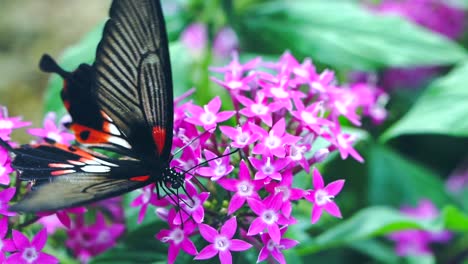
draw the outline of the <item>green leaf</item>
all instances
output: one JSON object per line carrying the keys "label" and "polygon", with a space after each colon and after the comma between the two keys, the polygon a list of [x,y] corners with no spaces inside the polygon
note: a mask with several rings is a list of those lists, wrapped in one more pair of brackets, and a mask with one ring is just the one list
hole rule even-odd
{"label": "green leaf", "polygon": [[241,27],[247,46],[255,51],[260,49],[264,52],[280,53],[288,49],[297,55],[311,57],[315,60],[332,66],[341,67],[367,69],[374,69],[386,66],[402,66],[452,64],[467,58],[466,52],[455,42],[413,24],[398,16],[385,16],[373,14],[358,3],[347,1],[323,1],[297,0],[295,1],[271,1],[253,7],[238,21],[242,21]]}
{"label": "green leaf", "polygon": [[399,211],[386,207],[377,206],[363,209],[350,218],[337,225],[311,240],[300,244],[305,246],[299,247],[298,252],[302,254],[309,254],[334,247],[347,246],[354,246],[356,242],[363,241],[398,231],[409,229],[418,229],[435,232],[446,230],[466,232],[468,225],[468,216],[452,206],[446,207],[436,219],[430,220],[413,219],[400,213]]}
{"label": "green leaf", "polygon": [[423,198],[429,199],[439,206],[452,202],[451,197],[447,194],[442,181],[438,176],[428,169],[412,161],[406,159],[397,153],[386,147],[379,145],[374,145],[370,151],[368,160],[369,164],[369,189],[368,194],[369,203],[373,205],[392,205],[397,207],[403,204],[410,204],[415,205]]}
{"label": "green leaf", "polygon": [[431,84],[424,92],[406,115],[383,134],[381,138],[384,141],[401,135],[412,134],[437,134],[468,137],[468,120],[467,116],[468,110],[468,90],[466,86],[468,82],[468,61],[465,61],[453,70],[447,75],[438,79]]}

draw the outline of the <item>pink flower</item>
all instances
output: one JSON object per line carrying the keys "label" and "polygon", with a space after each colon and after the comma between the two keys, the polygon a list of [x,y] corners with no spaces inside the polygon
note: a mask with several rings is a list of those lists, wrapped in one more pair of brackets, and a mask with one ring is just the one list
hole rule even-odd
{"label": "pink flower", "polygon": [[218,31],[214,39],[213,44],[213,51],[214,55],[221,58],[230,56],[233,52],[237,50],[239,45],[239,41],[236,32],[230,27],[224,27]]}
{"label": "pink flower", "polygon": [[288,219],[285,218],[279,211],[282,206],[282,195],[278,194],[274,195],[272,199],[268,199],[268,196],[264,201],[254,200],[248,200],[250,207],[254,213],[258,215],[252,222],[247,233],[248,237],[249,236],[257,235],[265,229],[267,229],[270,235],[274,242],[279,243],[281,238],[280,230],[278,225],[284,225],[289,223]]}
{"label": "pink flower", "polygon": [[191,53],[193,57],[199,59],[202,55],[205,50],[207,45],[208,35],[206,25],[202,23],[193,23],[186,28],[181,34],[181,41]]}
{"label": "pink flower", "polygon": [[[420,255],[431,254],[430,243],[435,242],[443,243],[447,242],[452,238],[452,234],[448,231],[443,230],[439,232],[432,232],[421,230],[406,230],[395,232],[389,235],[389,238],[396,242],[395,249],[396,253],[401,256],[414,255]],[[408,207],[403,207],[401,210],[402,213],[416,219],[422,220],[435,219],[440,213],[439,211],[430,200],[422,199],[416,208]]]}
{"label": "pink flower", "polygon": [[154,192],[155,184],[151,184],[149,185],[144,187],[138,190],[142,193],[134,199],[131,203],[130,205],[133,207],[137,207],[141,206],[138,216],[138,223],[140,224],[144,219],[147,209],[149,205],[158,206],[167,206],[169,203],[164,199],[158,199],[157,194]]}
{"label": "pink flower", "polygon": [[[54,212],[44,212],[38,213],[39,216],[44,217],[52,215],[56,215],[57,219],[59,220],[61,224],[67,228],[71,228],[71,220],[68,214],[68,213],[77,214],[83,214],[87,211],[85,207],[74,207],[76,208],[71,208],[58,211]],[[56,226],[47,226],[45,225],[46,228],[48,233],[51,234],[58,227]],[[52,223],[54,222],[43,222],[43,224],[48,223],[54,224]]]}
{"label": "pink flower", "polygon": [[8,188],[1,191],[0,192],[0,215],[9,216],[15,216],[16,214],[17,213],[13,212],[8,211],[9,204],[10,200],[14,197],[16,190],[15,188]]}
{"label": "pink flower", "polygon": [[6,263],[17,264],[41,264],[46,263],[48,264],[59,263],[58,259],[48,254],[41,252],[45,245],[47,240],[47,233],[45,229],[40,230],[30,243],[28,238],[20,232],[16,230],[12,231],[13,242],[14,242],[17,252],[13,253],[7,260]]}
{"label": "pink flower", "polygon": [[264,92],[259,91],[256,94],[255,102],[249,98],[239,95],[236,98],[240,103],[246,107],[246,108],[240,110],[239,112],[243,115],[250,118],[258,117],[268,126],[272,126],[272,113],[277,111],[283,107],[283,103],[273,103],[269,104],[265,96]]}
{"label": "pink flower", "polygon": [[97,213],[95,223],[91,225],[86,225],[84,215],[77,215],[71,229],[67,230],[68,238],[66,242],[67,247],[71,249],[71,250],[78,259],[83,262],[87,262],[92,256],[95,256],[115,246],[118,237],[122,235],[125,229],[124,224],[112,224],[108,225],[105,220],[103,215],[101,213]]}
{"label": "pink flower", "polygon": [[[260,253],[258,257],[257,262],[258,263],[265,260],[271,255],[278,263],[283,264],[287,264],[282,251],[289,249],[295,246],[299,243],[298,241],[286,238],[281,238],[279,244],[273,241],[268,233],[265,233],[261,235],[262,244],[264,245],[260,251]],[[288,228],[282,228],[280,232],[282,237]]]}
{"label": "pink flower", "polygon": [[305,199],[313,203],[311,222],[314,224],[319,220],[324,210],[333,216],[340,218],[342,217],[339,208],[333,200],[337,194],[341,191],[345,181],[343,180],[338,180],[330,183],[326,186],[324,186],[323,178],[318,170],[314,167],[313,173],[313,177],[312,181],[314,189],[309,191],[305,196]]}
{"label": "pink flower", "polygon": [[11,167],[11,160],[9,156],[9,154],[7,150],[0,147],[0,184],[7,185],[11,184],[10,183],[10,173],[14,171]]}
{"label": "pink flower", "polygon": [[202,126],[204,129],[208,130],[214,128],[219,123],[225,121],[234,115],[234,111],[229,111],[219,112],[221,105],[221,100],[218,96],[213,99],[206,105],[202,108],[198,106],[194,105],[190,108],[191,117],[186,119],[186,121],[196,125]]}
{"label": "pink flower", "polygon": [[168,258],[168,263],[174,263],[181,249],[185,252],[191,255],[199,254],[195,246],[189,237],[194,231],[197,226],[191,221],[184,222],[184,226],[174,224],[174,219],[178,217],[175,210],[171,210],[169,213],[168,218],[169,229],[164,229],[159,232],[156,236],[157,239],[164,243],[169,243]]}
{"label": "pink flower", "polygon": [[282,178],[281,172],[285,167],[289,165],[289,159],[285,158],[274,159],[273,157],[268,156],[264,155],[261,160],[253,158],[254,157],[249,157],[249,161],[250,161],[252,165],[257,171],[255,175],[255,180],[262,180],[266,184],[270,182],[271,180],[275,180],[280,181]]}
{"label": "pink flower", "polygon": [[237,239],[232,239],[235,233],[237,228],[237,222],[235,216],[224,223],[219,233],[217,230],[212,227],[205,224],[200,224],[199,227],[200,233],[203,238],[211,244],[201,250],[199,254],[195,258],[196,260],[209,259],[219,254],[219,259],[222,264],[228,264],[232,263],[232,256],[230,251],[244,251],[252,247],[252,245],[244,241]]}
{"label": "pink flower", "polygon": [[59,143],[66,144],[70,144],[75,138],[73,134],[66,132],[65,128],[60,128],[55,124],[56,120],[56,114],[50,111],[46,116],[43,124],[44,128],[32,128],[27,130],[28,133],[41,139],[41,140],[45,138],[51,139]]}
{"label": "pink flower", "polygon": [[5,107],[0,106],[0,138],[6,141],[11,139],[10,138],[10,134],[12,133],[13,129],[21,128],[22,127],[28,126],[32,123],[23,121],[22,122],[20,117],[13,117],[9,118],[7,108]]}
{"label": "pink flower", "polygon": [[250,129],[250,123],[245,123],[244,125],[236,127],[236,128],[225,126],[220,126],[220,130],[221,130],[223,134],[230,138],[232,140],[231,145],[232,147],[239,148],[243,148],[253,143],[258,140],[260,136],[257,134],[253,133]]}
{"label": "pink flower", "polygon": [[239,179],[233,179],[221,178],[218,182],[223,188],[230,191],[235,192],[230,201],[228,207],[228,214],[232,214],[236,211],[243,206],[247,199],[261,199],[257,192],[259,190],[263,187],[263,183],[260,181],[253,181],[251,177],[250,172],[244,160],[241,160],[240,164],[239,175]]}
{"label": "pink flower", "polygon": [[246,72],[257,67],[260,62],[261,62],[261,58],[257,57],[251,60],[244,64],[240,64],[238,54],[234,51],[232,60],[227,66],[223,67],[210,67],[210,71],[224,73],[234,79],[240,79],[244,74]]}
{"label": "pink flower", "polygon": [[196,171],[198,174],[205,177],[211,177],[211,181],[217,181],[232,172],[234,168],[230,163],[230,155],[226,155],[231,151],[228,146],[223,154],[228,156],[221,158],[215,158],[218,156],[212,152],[208,150],[204,150],[206,160],[214,159],[208,163],[210,167],[202,167]]}
{"label": "pink flower", "polygon": [[202,223],[204,219],[204,209],[203,204],[208,198],[210,194],[209,192],[205,192],[197,193],[196,189],[190,182],[186,182],[186,187],[185,185],[187,195],[180,195],[180,199],[179,204],[181,211],[181,217],[176,217],[174,220],[174,224],[181,224],[186,221],[190,217],[197,223]]}
{"label": "pink flower", "polygon": [[14,243],[10,238],[6,238],[6,236],[8,232],[8,218],[4,217],[5,218],[0,219],[0,263],[4,263],[5,262],[5,258],[4,253],[7,252],[11,252],[16,250]]}
{"label": "pink flower", "polygon": [[285,157],[286,153],[285,149],[285,145],[293,144],[299,141],[300,137],[289,135],[291,134],[286,133],[286,124],[284,118],[282,118],[273,126],[269,132],[266,131],[262,128],[252,123],[250,125],[251,131],[258,134],[261,136],[260,141],[253,149],[251,153],[258,154],[267,155],[271,154],[277,157]]}
{"label": "pink flower", "polygon": [[356,138],[356,135],[347,134],[343,133],[338,123],[330,129],[330,133],[326,133],[321,136],[325,139],[332,143],[334,147],[338,148],[340,155],[342,159],[346,159],[350,155],[359,162],[364,162],[364,160],[360,154],[353,148],[353,144]]}

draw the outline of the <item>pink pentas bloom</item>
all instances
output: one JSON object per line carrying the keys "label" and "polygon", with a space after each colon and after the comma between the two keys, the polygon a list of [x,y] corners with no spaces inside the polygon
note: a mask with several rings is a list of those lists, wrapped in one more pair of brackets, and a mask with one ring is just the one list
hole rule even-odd
{"label": "pink pentas bloom", "polygon": [[230,56],[233,52],[237,50],[239,46],[239,41],[236,32],[230,27],[227,26],[222,28],[216,33],[213,43],[213,51],[214,55],[220,58],[224,58]]}
{"label": "pink pentas bloom", "polygon": [[125,225],[116,223],[107,224],[105,218],[101,213],[97,213],[95,223],[86,226],[84,215],[83,214],[77,215],[71,229],[67,231],[68,238],[66,242],[67,246],[81,262],[88,262],[90,258],[99,254],[114,246],[115,246],[118,237],[122,235],[125,229]]}
{"label": "pink pentas bloom", "polygon": [[155,184],[151,184],[149,185],[144,187],[138,190],[142,193],[134,199],[131,203],[130,205],[133,207],[140,207],[139,213],[138,216],[138,220],[137,220],[139,224],[143,221],[148,207],[149,205],[158,206],[165,206],[169,205],[169,202],[165,199],[158,199],[157,194],[154,192]]}
{"label": "pink pentas bloom", "polygon": [[199,230],[202,237],[211,244],[201,250],[199,254],[194,258],[197,260],[210,259],[219,253],[219,259],[222,264],[232,264],[232,258],[231,251],[243,251],[247,250],[252,247],[252,245],[244,241],[237,239],[232,239],[237,229],[237,222],[236,217],[232,217],[232,218],[225,222],[221,228],[219,232],[212,227],[205,224],[199,224]]}
{"label": "pink pentas bloom", "polygon": [[41,252],[45,245],[47,240],[47,233],[45,229],[40,230],[31,241],[23,234],[16,230],[12,230],[12,236],[13,240],[16,250],[6,261],[7,264],[41,264],[46,263],[48,264],[59,263],[59,260],[55,257],[46,253]]}
{"label": "pink pentas bloom", "polygon": [[[76,208],[72,208],[61,210],[54,212],[42,212],[38,213],[38,216],[43,217],[49,216],[52,215],[56,215],[57,218],[61,224],[67,228],[71,228],[71,219],[69,215],[68,216],[69,213],[74,214],[83,214],[88,210],[84,207],[74,207]],[[53,231],[58,227],[52,226],[45,226],[49,234],[53,233]],[[48,222],[43,222],[43,224],[48,223]],[[50,222],[52,224],[55,222]]]}
{"label": "pink pentas bloom", "polygon": [[16,190],[15,188],[8,188],[1,191],[0,192],[0,215],[9,216],[15,216],[16,214],[17,213],[13,212],[8,211],[9,205],[10,200],[14,197]]}
{"label": "pink pentas bloom", "polygon": [[225,189],[232,192],[235,192],[230,201],[228,207],[228,214],[232,214],[242,207],[248,199],[261,199],[257,192],[263,187],[263,183],[260,181],[254,181],[251,176],[250,171],[246,164],[244,160],[240,160],[239,179],[232,179],[222,178],[217,182]]}
{"label": "pink pentas bloom", "polygon": [[249,61],[242,65],[239,61],[239,57],[237,52],[234,52],[232,56],[233,58],[231,62],[226,66],[222,67],[210,67],[210,70],[214,72],[224,73],[224,74],[229,76],[234,79],[241,79],[245,73],[253,69],[259,65],[261,61],[261,57],[257,57]]}
{"label": "pink pentas bloom", "polygon": [[297,143],[296,144],[292,144],[286,147],[287,153],[287,157],[290,161],[291,163],[298,164],[308,173],[309,173],[310,169],[310,163],[305,154],[307,152],[311,149],[311,145],[307,144],[303,144]]}
{"label": "pink pentas bloom", "polygon": [[182,32],[180,37],[182,42],[190,52],[192,56],[199,59],[205,51],[207,46],[208,38],[207,28],[205,24],[201,23],[194,23],[190,25]]}
{"label": "pink pentas bloom", "polygon": [[318,169],[314,168],[312,178],[313,190],[308,190],[304,198],[312,203],[313,203],[311,221],[314,225],[320,218],[324,210],[333,216],[340,218],[342,217],[339,208],[333,200],[336,196],[340,192],[344,185],[345,180],[338,180],[330,183],[325,187],[323,179]]}
{"label": "pink pentas bloom", "polygon": [[[292,188],[293,177],[292,172],[288,170],[288,171],[284,172],[282,179],[280,182],[275,181],[271,181],[268,185],[265,186],[265,190],[272,194],[276,195],[277,194],[281,194],[282,200],[282,205],[280,209],[282,213],[285,217],[290,217],[292,212],[292,205],[291,201],[296,201],[302,199],[306,192],[302,189],[298,188]],[[273,195],[269,197],[274,197]]]}
{"label": "pink pentas bloom", "polygon": [[156,236],[157,239],[164,243],[169,243],[168,256],[168,263],[170,264],[174,263],[181,249],[185,252],[191,255],[199,254],[193,242],[189,238],[195,230],[196,226],[193,221],[187,221],[182,225],[178,225],[174,224],[174,219],[179,217],[178,213],[173,209],[169,212],[167,221],[169,225],[169,229],[164,229],[159,232]]}
{"label": "pink pentas bloom", "polygon": [[344,89],[335,87],[329,87],[328,94],[329,98],[328,103],[331,110],[331,114],[336,120],[340,116],[344,116],[352,123],[357,126],[361,126],[360,116],[356,113],[358,106],[358,100],[356,94],[348,89]]}
{"label": "pink pentas bloom", "polygon": [[252,151],[253,154],[258,154],[267,155],[271,154],[277,157],[285,157],[286,153],[285,146],[288,145],[294,144],[299,141],[300,137],[295,136],[291,135],[286,132],[286,126],[285,119],[283,118],[276,122],[269,132],[262,128],[252,123],[251,122],[250,127],[251,131],[260,135],[260,140],[255,146]]}
{"label": "pink pentas bloom", "polygon": [[230,155],[227,155],[230,152],[229,146],[224,152],[223,155],[226,155],[225,157],[221,158],[216,158],[219,156],[214,153],[206,149],[204,152],[206,160],[212,160],[208,162],[209,167],[202,167],[197,170],[197,172],[200,176],[209,177],[211,178],[211,181],[217,181],[223,177],[229,174],[233,171],[234,167],[230,163]]}
{"label": "pink pentas bloom", "polygon": [[296,246],[299,242],[295,240],[282,237],[287,230],[287,227],[280,229],[281,237],[279,244],[272,240],[269,233],[265,233],[261,235],[262,244],[265,245],[261,249],[256,263],[267,260],[270,255],[275,260],[281,264],[286,264],[286,261],[282,251],[289,249]]}
{"label": "pink pentas bloom", "polygon": [[264,93],[260,91],[256,93],[255,101],[243,96],[239,95],[236,98],[242,105],[246,106],[238,112],[246,117],[253,118],[257,117],[261,119],[267,126],[271,127],[272,123],[272,114],[285,106],[281,102],[277,102],[269,103]]}
{"label": "pink pentas bloom", "polygon": [[0,184],[5,185],[9,185],[10,183],[10,175],[13,171],[12,167],[11,166],[11,160],[9,154],[7,150],[0,147]]}
{"label": "pink pentas bloom", "polygon": [[330,132],[325,133],[321,136],[330,142],[333,146],[333,147],[338,149],[340,153],[341,159],[346,159],[350,155],[359,162],[364,162],[364,160],[360,154],[354,149],[353,144],[356,139],[355,135],[343,133],[338,123],[330,129]]}
{"label": "pink pentas bloom", "polygon": [[[430,244],[434,242],[444,243],[449,241],[452,237],[452,234],[448,231],[443,230],[438,232],[433,232],[421,230],[406,230],[395,232],[389,235],[389,238],[396,242],[395,249],[396,253],[401,256],[414,255],[422,255],[431,254]],[[430,200],[424,199],[418,202],[420,203],[415,208],[406,206],[401,209],[402,213],[412,218],[420,220],[430,220],[435,218],[441,213]]]}
{"label": "pink pentas bloom", "polygon": [[21,117],[8,117],[8,112],[6,107],[0,106],[0,138],[6,141],[10,140],[10,134],[12,133],[13,129],[21,128],[22,127],[28,126],[32,123],[28,122],[21,121]]}
{"label": "pink pentas bloom", "polygon": [[176,217],[174,220],[174,224],[181,224],[186,221],[191,217],[195,223],[202,223],[204,219],[205,214],[203,205],[210,195],[210,192],[204,192],[198,193],[196,188],[190,182],[186,182],[185,186],[187,195],[180,195],[180,199],[179,204],[181,212],[181,217]]}
{"label": "pink pentas bloom", "polygon": [[204,129],[208,130],[216,127],[218,123],[225,121],[234,115],[235,111],[227,111],[219,112],[221,105],[221,99],[217,96],[212,99],[209,103],[202,108],[202,107],[194,105],[189,109],[191,116],[186,121],[196,125],[202,126]]}
{"label": "pink pentas bloom", "polygon": [[216,83],[223,87],[233,95],[237,95],[239,91],[249,91],[251,88],[249,84],[255,80],[256,76],[255,74],[250,74],[244,77],[238,78],[235,75],[227,74],[225,76],[224,81],[222,81],[213,77],[212,80]]}
{"label": "pink pentas bloom", "polygon": [[6,238],[6,236],[8,232],[8,218],[5,217],[0,219],[0,263],[4,263],[5,261],[5,257],[4,253],[7,252],[11,252],[16,250],[14,243],[10,238]]}
{"label": "pink pentas bloom", "polygon": [[265,155],[261,159],[257,159],[249,156],[249,160],[252,165],[257,171],[255,175],[255,180],[262,180],[266,184],[273,180],[281,181],[282,177],[281,173],[285,167],[290,164],[290,160],[286,158],[279,158],[275,159],[274,157]]}
{"label": "pink pentas bloom", "polygon": [[227,126],[220,126],[220,129],[222,133],[232,140],[231,145],[232,147],[239,148],[244,148],[258,140],[260,136],[258,134],[254,133],[250,130],[250,123],[247,122],[241,126],[239,126],[235,128]]}
{"label": "pink pentas bloom", "polygon": [[281,235],[279,225],[286,225],[290,223],[288,219],[284,217],[280,211],[283,203],[281,194],[277,194],[272,196],[273,198],[268,199],[268,197],[262,201],[253,199],[248,200],[249,205],[252,210],[258,217],[253,220],[251,224],[247,233],[248,236],[256,235],[262,232],[266,229],[275,243],[280,243]]}
{"label": "pink pentas bloom", "polygon": [[323,103],[323,101],[319,101],[312,104],[306,107],[304,105],[301,100],[294,100],[296,107],[297,111],[292,111],[291,114],[305,126],[305,127],[320,136],[326,128],[334,125],[333,123],[325,118],[323,118],[325,114],[325,109]]}
{"label": "pink pentas bloom", "polygon": [[70,144],[75,138],[73,134],[66,132],[66,129],[63,127],[58,127],[56,124],[56,114],[52,112],[49,112],[44,119],[43,128],[32,128],[27,130],[28,133],[39,138],[43,140],[44,138],[51,139],[59,143],[66,144]]}

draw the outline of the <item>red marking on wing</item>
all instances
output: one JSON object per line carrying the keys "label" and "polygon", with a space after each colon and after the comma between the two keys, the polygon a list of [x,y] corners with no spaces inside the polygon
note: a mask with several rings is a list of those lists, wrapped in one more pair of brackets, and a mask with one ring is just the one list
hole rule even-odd
{"label": "red marking on wing", "polygon": [[132,181],[137,181],[142,182],[146,181],[151,177],[148,175],[144,175],[146,176],[136,176],[129,179]]}
{"label": "red marking on wing", "polygon": [[[110,136],[106,133],[89,127],[74,123],[70,126],[70,129],[74,131],[77,141],[81,143],[88,144],[99,144],[106,143],[110,142],[108,140]],[[88,133],[86,138],[82,138],[82,132]]]}
{"label": "red marking on wing", "polygon": [[70,168],[74,166],[72,165],[60,163],[51,163],[47,165],[49,166],[47,167],[54,168]]}
{"label": "red marking on wing", "polygon": [[76,171],[74,170],[59,170],[57,171],[52,171],[51,174],[53,176],[58,176],[66,174],[74,173]]}
{"label": "red marking on wing", "polygon": [[62,100],[64,105],[68,112],[70,111],[70,109],[71,105],[68,97],[68,93],[67,88],[68,90],[68,85],[66,80],[64,80],[63,83],[63,87],[61,92],[62,96]]}
{"label": "red marking on wing", "polygon": [[154,126],[152,130],[152,133],[153,139],[157,147],[157,151],[158,151],[161,156],[165,145],[166,134],[166,130],[165,129],[158,126]]}

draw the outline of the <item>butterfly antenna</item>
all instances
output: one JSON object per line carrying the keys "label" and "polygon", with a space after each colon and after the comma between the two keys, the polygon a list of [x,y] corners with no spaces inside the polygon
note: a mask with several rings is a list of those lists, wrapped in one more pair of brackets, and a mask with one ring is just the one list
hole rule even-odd
{"label": "butterfly antenna", "polygon": [[182,172],[183,174],[188,173],[193,170],[200,167],[201,166],[203,166],[212,161],[215,160],[228,156],[229,156],[238,152],[239,150],[240,149],[236,149],[226,154],[221,155],[217,157],[209,159],[205,161],[200,163],[201,164],[196,165],[189,169]]}
{"label": "butterfly antenna", "polygon": [[201,134],[189,141],[186,145],[179,149],[172,155],[173,157],[184,150],[186,148],[192,144],[194,142],[199,139],[203,136],[207,134],[208,133],[212,133],[213,129],[214,130],[216,129],[214,128],[210,129],[205,131]]}
{"label": "butterfly antenna", "polygon": [[70,75],[70,73],[66,71],[58,65],[58,64],[50,55],[46,54],[44,54],[41,58],[39,63],[39,67],[43,72],[52,73],[56,73],[60,75],[64,79]]}

